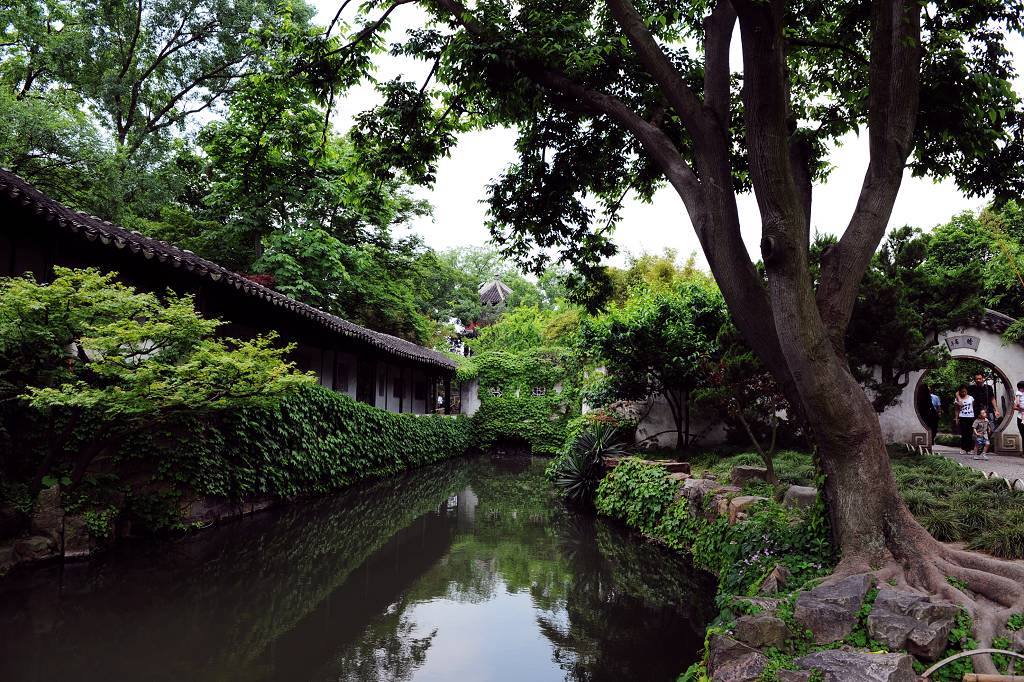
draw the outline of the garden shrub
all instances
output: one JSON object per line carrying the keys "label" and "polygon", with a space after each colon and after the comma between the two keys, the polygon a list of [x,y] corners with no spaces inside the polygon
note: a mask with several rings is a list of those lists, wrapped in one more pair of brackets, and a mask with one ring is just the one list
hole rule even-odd
{"label": "garden shrub", "polygon": [[598,487],[595,503],[598,513],[623,520],[629,525],[650,535],[673,500],[678,485],[668,477],[664,468],[655,464],[649,464],[637,458],[626,458],[604,478]]}
{"label": "garden shrub", "polygon": [[391,413],[356,401],[348,396],[314,385],[292,392],[274,406],[244,409],[210,418],[192,417],[164,432],[142,440],[152,444],[142,455],[160,453],[158,477],[179,482],[202,494],[239,498],[257,493],[283,497],[328,492],[366,478],[390,474],[462,454],[469,448],[469,426],[466,418]]}
{"label": "garden shrub", "polygon": [[573,378],[577,375],[568,368],[573,364],[567,350],[559,348],[537,348],[523,351],[485,351],[471,357],[458,369],[459,381],[478,380],[480,407],[472,418],[474,446],[485,449],[503,440],[521,440],[528,444],[533,454],[555,455],[562,451],[567,439],[567,428],[572,417],[579,414],[579,390]]}
{"label": "garden shrub", "polygon": [[132,434],[119,449],[112,461],[113,473],[90,474],[65,498],[70,511],[90,512],[87,518],[98,528],[109,526],[111,500],[121,498],[121,512],[132,519],[134,527],[155,530],[181,527],[178,505],[187,496],[213,496],[239,500],[256,495],[285,499],[337,490],[361,480],[391,474],[463,454],[470,446],[470,422],[464,417],[400,414],[384,411],[314,384],[297,388],[274,403],[238,409],[179,415],[156,431]]}
{"label": "garden shrub", "polygon": [[578,433],[566,451],[551,461],[544,474],[552,481],[565,501],[580,505],[592,505],[596,490],[604,474],[605,457],[623,457],[626,453],[625,447],[617,428],[609,423],[599,422]]}
{"label": "garden shrub", "polygon": [[730,525],[724,516],[709,522],[702,515],[691,515],[686,498],[675,499],[679,484],[669,477],[664,468],[632,457],[624,460],[603,480],[598,489],[596,504],[599,513],[616,518],[673,548],[685,550],[692,555],[695,565],[719,577],[719,598],[742,594],[756,589],[776,564],[785,564],[793,574],[795,585],[826,574],[834,563],[822,501],[809,510],[790,510],[771,500],[766,500],[751,510],[747,520]]}

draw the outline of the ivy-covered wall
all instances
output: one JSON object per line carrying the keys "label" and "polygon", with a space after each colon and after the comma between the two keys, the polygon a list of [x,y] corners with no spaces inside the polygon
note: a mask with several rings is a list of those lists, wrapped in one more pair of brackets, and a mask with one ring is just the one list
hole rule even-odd
{"label": "ivy-covered wall", "polygon": [[173,482],[175,490],[239,499],[256,494],[284,498],[329,492],[367,478],[391,474],[463,454],[470,446],[470,425],[467,418],[390,413],[359,402],[349,397],[314,385],[294,392],[272,407],[250,409],[212,417],[192,417],[167,428],[163,433],[140,436],[136,444],[123,450],[127,457],[151,459],[156,466],[155,480]]}
{"label": "ivy-covered wall", "polygon": [[477,381],[480,405],[472,417],[473,444],[483,450],[502,440],[521,440],[528,443],[533,454],[557,454],[564,446],[568,421],[580,413],[580,393],[572,356],[567,350],[559,348],[541,348],[522,351],[485,351],[471,357],[459,369],[457,377],[462,382]]}
{"label": "ivy-covered wall", "polygon": [[[383,411],[317,385],[308,385],[293,391],[271,406],[179,416],[157,431],[135,434],[103,461],[101,469],[87,473],[80,486],[62,495],[65,512],[86,514],[88,519],[101,515],[108,528],[90,528],[95,537],[108,535],[117,519],[130,519],[133,529],[156,530],[179,527],[185,522],[178,511],[188,499],[211,497],[239,501],[257,496],[284,499],[330,492],[367,478],[387,475],[464,454],[470,446],[470,421],[464,417],[400,414]],[[21,488],[24,510],[31,504],[27,478],[12,480],[8,471],[7,496]],[[38,453],[25,453],[27,461],[38,460]],[[89,432],[86,426],[79,441],[88,442]]]}

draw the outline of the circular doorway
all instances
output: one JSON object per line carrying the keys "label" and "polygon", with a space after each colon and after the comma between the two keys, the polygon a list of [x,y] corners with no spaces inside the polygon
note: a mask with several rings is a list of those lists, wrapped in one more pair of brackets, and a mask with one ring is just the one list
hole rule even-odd
{"label": "circular doorway", "polygon": [[[993,389],[997,409],[1000,415],[998,419],[993,419],[995,426],[992,442],[994,451],[1000,440],[999,435],[1014,422],[1012,409],[1015,393],[1008,375],[990,361],[976,357],[953,356],[941,367],[924,372],[919,378],[912,393],[915,411],[919,421],[926,430],[933,434],[932,444],[959,446],[960,437],[954,425],[954,399],[959,386],[969,386],[975,383],[975,378],[979,373],[983,378],[983,383]],[[926,411],[932,402],[931,395],[938,396],[940,403],[939,418],[936,431],[932,429],[926,418]],[[975,415],[982,408],[976,407]],[[986,406],[990,414],[992,408]]]}

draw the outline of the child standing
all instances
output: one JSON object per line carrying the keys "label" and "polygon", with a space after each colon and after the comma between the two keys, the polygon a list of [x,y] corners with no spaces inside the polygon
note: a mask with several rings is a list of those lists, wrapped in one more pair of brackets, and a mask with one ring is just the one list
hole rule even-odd
{"label": "child standing", "polygon": [[978,418],[973,421],[973,432],[975,440],[975,450],[972,459],[988,461],[987,453],[990,446],[990,441],[993,429],[993,424],[987,417],[987,411],[984,409],[980,409]]}

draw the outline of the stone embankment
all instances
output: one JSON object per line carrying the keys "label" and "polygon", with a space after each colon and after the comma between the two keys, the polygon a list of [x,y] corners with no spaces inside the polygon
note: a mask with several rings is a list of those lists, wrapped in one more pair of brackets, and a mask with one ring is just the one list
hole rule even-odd
{"label": "stone embankment", "polygon": [[[724,627],[711,628],[706,659],[707,676],[714,682],[752,682],[765,679],[764,674],[771,668],[771,678],[784,682],[917,682],[914,660],[924,663],[936,662],[945,650],[960,609],[954,604],[876,582],[876,578],[868,573],[831,581],[795,595],[785,588],[790,572],[780,564],[761,582],[758,596],[737,598],[735,613],[745,613]],[[742,466],[734,467],[727,484],[712,477],[694,477],[687,463],[648,462],[664,466],[679,483],[679,495],[686,498],[690,512],[711,521],[725,516],[731,525],[745,519],[752,506],[767,498],[742,494],[743,485],[768,479],[765,468]],[[817,491],[814,487],[791,485],[780,494],[785,507],[806,508],[816,503]],[[852,633],[866,629],[867,640],[876,649],[883,647],[891,653],[850,645]],[[772,669],[772,660],[780,655],[788,657],[795,669]],[[607,465],[612,469],[619,463],[612,459]]]}
{"label": "stone embankment", "polygon": [[[0,543],[0,576],[19,564],[60,559],[77,559],[88,557],[100,546],[115,538],[94,537],[86,514],[71,514],[66,512],[62,505],[60,485],[41,490],[37,497],[28,525],[28,532]],[[177,511],[183,527],[204,527],[217,523],[232,520],[273,506],[277,501],[269,495],[253,497],[242,502],[235,502],[227,499],[192,495],[185,498]],[[133,536],[129,523],[122,523],[111,529],[117,540]]]}
{"label": "stone embankment", "polygon": [[[803,629],[821,649],[795,658],[794,663],[800,670],[778,670],[779,681],[811,680],[816,669],[826,682],[916,682],[918,678],[913,666],[914,659],[929,663],[938,660],[945,648],[959,610],[955,604],[933,600],[923,595],[884,586],[877,591],[873,604],[865,604],[873,585],[873,576],[862,574],[824,585],[798,595],[790,623],[780,616],[782,601],[769,598],[757,598],[755,608],[762,609],[759,613],[739,617],[726,634],[713,634],[709,641],[708,674],[716,682],[750,682],[760,679],[770,661],[768,650],[784,652],[792,648],[797,639],[794,627]],[[866,611],[867,636],[889,650],[908,653],[879,653],[842,644],[860,624]]]}

